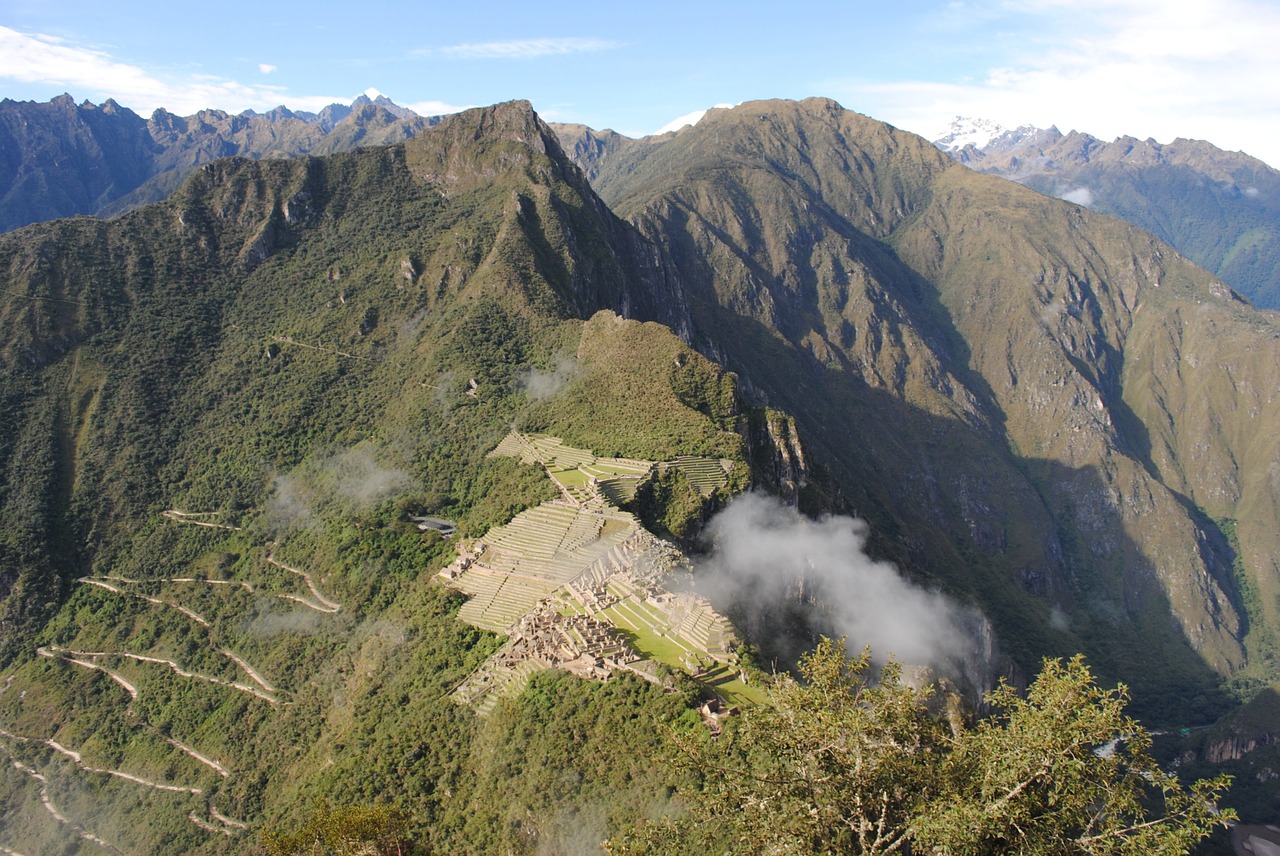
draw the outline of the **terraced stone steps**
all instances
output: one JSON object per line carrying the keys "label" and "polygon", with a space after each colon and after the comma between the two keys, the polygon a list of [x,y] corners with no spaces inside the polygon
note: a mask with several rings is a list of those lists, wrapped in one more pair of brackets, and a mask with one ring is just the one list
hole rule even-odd
{"label": "terraced stone steps", "polygon": [[533,675],[548,667],[533,660],[524,660],[496,675],[495,681],[472,703],[476,712],[483,716],[489,715],[502,699],[516,696],[524,689]]}
{"label": "terraced stone steps", "polygon": [[729,474],[724,462],[718,459],[689,456],[680,456],[667,464],[680,470],[693,485],[705,496],[711,495],[714,491],[727,485]]}
{"label": "terraced stone steps", "polygon": [[720,668],[714,663],[732,660],[725,648],[732,632],[707,604],[683,595],[655,595],[654,585],[682,562],[677,550],[643,530],[635,516],[618,507],[633,497],[639,485],[659,468],[677,468],[705,495],[727,485],[732,462],[687,455],[661,464],[631,459],[596,457],[592,452],[567,446],[559,438],[510,432],[491,454],[512,456],[530,464],[540,464],[561,490],[562,498],[522,512],[504,526],[493,529],[473,545],[462,547],[458,561],[441,575],[470,597],[458,615],[465,622],[511,636],[510,642],[456,692],[454,697],[485,715],[504,694],[519,692],[533,671],[555,664],[588,677],[606,677],[608,668],[632,668],[639,655],[596,621],[634,633],[651,657],[694,674]]}

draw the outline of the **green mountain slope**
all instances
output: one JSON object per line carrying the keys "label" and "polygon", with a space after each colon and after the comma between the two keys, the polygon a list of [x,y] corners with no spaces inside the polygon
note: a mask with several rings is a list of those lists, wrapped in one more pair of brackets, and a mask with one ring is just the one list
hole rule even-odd
{"label": "green mountain slope", "polygon": [[[659,740],[650,716],[676,719],[691,701],[685,690],[670,696],[635,677],[582,686],[566,676],[535,679],[527,716],[497,712],[482,724],[448,695],[498,647],[498,638],[457,621],[460,600],[433,579],[455,548],[407,521],[408,513],[447,517],[472,538],[555,492],[541,471],[487,455],[515,421],[588,448],[607,430],[611,453],[666,461],[688,453],[743,459],[733,380],[662,326],[624,320],[600,308],[634,306],[654,317],[669,309],[670,276],[657,249],[604,209],[526,103],[467,112],[404,145],[286,161],[223,160],[199,169],[170,200],[111,221],[57,220],[0,237],[3,438],[0,442],[0,588],[3,652],[0,669],[0,845],[23,852],[102,852],[198,853],[243,852],[261,829],[301,827],[319,797],[347,806],[389,801],[406,809],[414,839],[441,852],[480,853],[530,849],[581,833],[586,814],[601,832],[662,802],[672,773],[648,762]],[[531,740],[526,729],[543,720],[547,731]],[[539,752],[562,765],[540,767]]]}
{"label": "green mountain slope", "polygon": [[[870,546],[918,579],[982,610],[1017,678],[1035,671],[1042,656],[1086,650],[1106,679],[1130,682],[1138,711],[1155,724],[1200,724],[1275,677],[1277,487],[1280,326],[1147,233],[954,164],[925,141],[822,100],[748,103],[673,135],[638,142],[576,128],[559,139],[523,102],[465,112],[399,145],[290,160],[223,159],[199,167],[171,198],[107,222],[81,218],[33,225],[0,238],[0,668],[0,846],[21,852],[243,853],[262,830],[295,831],[317,812],[316,803],[399,806],[417,843],[434,853],[576,852],[637,818],[662,814],[684,769],[654,762],[665,728],[698,728],[693,686],[673,675],[667,692],[633,676],[598,685],[553,672],[530,675],[527,689],[480,720],[450,697],[503,647],[501,638],[458,620],[463,600],[436,581],[456,546],[415,526],[410,516],[450,521],[469,540],[605,470],[568,466],[558,487],[539,469],[489,454],[512,429],[549,435],[568,456],[674,462],[632,505],[649,525],[687,535],[708,508],[688,456],[791,496],[813,512],[848,506],[870,521]],[[554,543],[538,543],[527,517],[516,534],[552,559],[583,544],[571,521]],[[653,614],[625,607],[638,639]],[[586,163],[611,210],[565,153]]]}
{"label": "green mountain slope", "polygon": [[[1004,642],[1028,668],[1044,652],[1084,649],[1109,672],[1131,682],[1157,715],[1187,715],[1186,703],[1250,661],[1265,672],[1275,623],[1274,526],[1251,524],[1236,558],[1218,519],[1274,520],[1275,490],[1267,476],[1278,449],[1270,431],[1277,364],[1276,323],[1146,233],[955,165],[925,141],[818,99],[798,103],[762,102],[711,112],[696,127],[597,159],[598,185],[613,208],[667,245],[687,285],[695,340],[773,404],[795,414],[802,433],[873,528],[884,552],[981,602]],[[1180,350],[1189,337],[1206,356]]]}

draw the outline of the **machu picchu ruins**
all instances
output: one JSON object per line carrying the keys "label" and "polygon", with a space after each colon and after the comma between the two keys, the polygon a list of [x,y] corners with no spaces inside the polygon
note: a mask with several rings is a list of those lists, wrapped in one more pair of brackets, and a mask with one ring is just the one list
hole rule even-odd
{"label": "machu picchu ruins", "polygon": [[459,543],[457,559],[440,573],[449,585],[470,596],[458,614],[462,621],[509,637],[503,647],[453,691],[453,698],[485,714],[503,697],[519,693],[533,673],[542,668],[562,668],[584,677],[606,680],[614,670],[628,670],[660,684],[658,664],[690,674],[719,693],[738,698],[752,693],[737,671],[737,640],[730,623],[701,596],[669,587],[688,564],[680,550],[647,531],[633,514],[621,508],[645,481],[670,467],[678,468],[704,496],[728,484],[729,466],[717,459],[686,456],[666,463],[596,456],[590,451],[566,446],[559,438],[511,431],[491,454],[521,458],[524,463],[541,466],[560,489],[561,497],[526,510],[474,541]]}

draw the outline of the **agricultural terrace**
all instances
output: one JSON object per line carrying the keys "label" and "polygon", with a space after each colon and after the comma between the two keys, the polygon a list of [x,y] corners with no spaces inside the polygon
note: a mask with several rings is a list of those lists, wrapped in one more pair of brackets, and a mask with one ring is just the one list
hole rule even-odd
{"label": "agricultural terrace", "polygon": [[471,596],[458,615],[466,623],[511,637],[506,645],[453,692],[455,699],[485,714],[503,697],[519,693],[538,668],[563,668],[588,677],[607,678],[611,669],[626,669],[656,680],[654,661],[688,673],[733,703],[759,700],[759,690],[744,683],[737,670],[736,641],[731,625],[702,598],[667,591],[662,580],[683,561],[678,551],[643,529],[635,517],[621,509],[644,481],[669,468],[678,468],[704,496],[727,485],[731,462],[688,456],[663,463],[597,456],[590,451],[566,446],[560,438],[510,432],[491,454],[516,457],[526,464],[542,466],[561,491],[561,497],[525,511],[460,550],[458,559],[440,574],[453,587]]}

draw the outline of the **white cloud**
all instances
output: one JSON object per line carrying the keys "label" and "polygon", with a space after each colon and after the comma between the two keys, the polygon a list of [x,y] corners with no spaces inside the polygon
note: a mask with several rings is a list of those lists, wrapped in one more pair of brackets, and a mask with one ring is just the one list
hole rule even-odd
{"label": "white cloud", "polygon": [[868,525],[851,517],[830,516],[814,521],[762,494],[744,494],[713,518],[707,528],[711,550],[698,561],[695,584],[717,604],[744,615],[748,628],[802,592],[816,602],[812,616],[831,625],[823,631],[846,635],[854,652],[869,644],[878,661],[891,657],[909,665],[977,665],[982,657],[966,628],[977,618],[942,594],[916,586],[890,564],[871,559],[865,552]]}
{"label": "white cloud", "polygon": [[46,36],[30,36],[0,25],[0,77],[26,82],[55,83],[96,90],[111,89],[148,94],[153,97],[164,90],[163,84],[136,67],[116,62],[103,52],[82,48],[70,47]]}
{"label": "white cloud", "polygon": [[8,79],[29,83],[53,84],[98,101],[110,98],[144,115],[159,107],[181,114],[192,114],[209,107],[235,112],[250,109],[267,110],[287,101],[294,109],[317,110],[332,103],[349,99],[329,96],[288,96],[282,86],[250,85],[212,75],[193,75],[177,80],[163,79],[137,66],[118,61],[105,52],[75,45],[43,35],[25,34],[0,25],[0,80]]}
{"label": "white cloud", "polygon": [[1092,191],[1086,187],[1079,187],[1058,194],[1058,198],[1086,207],[1092,206],[1094,199]]}
{"label": "white cloud", "polygon": [[703,117],[707,111],[705,109],[691,112],[672,120],[653,133],[659,135],[679,130],[687,126],[696,125]]}
{"label": "white cloud", "polygon": [[271,74],[277,70],[277,66],[266,63],[260,63],[258,66],[259,71],[263,74]]}
{"label": "white cloud", "polygon": [[540,38],[463,44],[448,46],[439,49],[438,54],[451,59],[530,59],[548,56],[604,51],[620,46],[620,42],[595,38],[566,37],[562,38]]}
{"label": "white cloud", "polygon": [[402,105],[424,117],[453,114],[469,109],[477,105],[464,105],[460,106],[437,100],[428,100]]}
{"label": "white cloud", "polygon": [[[677,118],[666,124],[653,133],[659,135],[679,130],[686,126],[696,125],[705,115],[708,111],[704,109],[691,112]],[[730,109],[736,105],[728,103],[716,103],[712,109]]]}
{"label": "white cloud", "polygon": [[[928,133],[957,114],[992,119],[1012,128],[1025,123],[1079,130],[1107,139],[1125,134],[1167,142],[1178,136],[1205,139],[1223,148],[1240,149],[1280,166],[1280,93],[1280,7],[1264,0],[1223,0],[1216,4],[1176,0],[1023,0],[998,7],[1010,20],[1016,14],[1030,16],[1034,35],[1020,40],[972,78],[882,83],[844,81],[839,94],[853,107],[913,131]],[[1005,41],[992,38],[993,52]]]}

